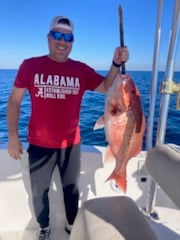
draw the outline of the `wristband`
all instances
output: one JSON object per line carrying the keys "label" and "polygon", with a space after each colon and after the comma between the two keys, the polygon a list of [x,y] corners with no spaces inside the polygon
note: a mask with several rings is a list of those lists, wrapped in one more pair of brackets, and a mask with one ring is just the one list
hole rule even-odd
{"label": "wristband", "polygon": [[118,69],[121,65],[122,64],[117,64],[114,60],[112,62],[113,66],[117,67]]}

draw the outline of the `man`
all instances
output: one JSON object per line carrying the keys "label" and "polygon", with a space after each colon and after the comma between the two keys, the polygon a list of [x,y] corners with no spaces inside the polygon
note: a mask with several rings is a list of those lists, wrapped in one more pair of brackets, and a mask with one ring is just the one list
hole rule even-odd
{"label": "man", "polygon": [[79,118],[80,106],[83,94],[87,90],[95,90],[105,93],[112,84],[113,80],[118,72],[121,64],[128,60],[128,52],[127,48],[116,48],[113,59],[112,65],[108,74],[105,78],[95,72],[95,70],[83,63],[69,58],[74,39],[73,30],[73,23],[66,17],[59,16],[54,18],[51,23],[49,32],[47,36],[49,49],[49,54],[45,56],[36,57],[24,60],[18,71],[11,94],[9,98],[7,118],[8,118],[9,142],[8,151],[11,157],[15,159],[20,159],[23,151],[22,145],[18,135],[18,122],[21,102],[26,90],[28,90],[31,97],[32,110],[28,127],[28,139],[29,145],[28,149],[29,159],[30,175],[33,203],[35,215],[40,227],[38,239],[43,240],[48,239],[50,233],[49,220],[49,204],[48,193],[52,174],[56,164],[59,169],[62,183],[67,221],[65,228],[67,232],[70,232],[78,210],[78,201],[79,197],[78,184],[80,173],[80,139]]}

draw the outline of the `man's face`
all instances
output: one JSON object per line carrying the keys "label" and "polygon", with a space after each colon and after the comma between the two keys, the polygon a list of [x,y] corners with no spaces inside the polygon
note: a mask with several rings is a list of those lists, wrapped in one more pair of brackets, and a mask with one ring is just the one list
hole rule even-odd
{"label": "man's face", "polygon": [[[71,31],[61,28],[54,28],[48,35],[49,55],[52,59],[59,62],[63,62],[66,61],[71,51],[72,47],[73,41],[68,41],[66,40],[66,36],[63,34],[71,34],[67,36],[67,37],[71,35],[72,34]],[[61,34],[62,32],[62,35],[61,40],[59,37]],[[55,37],[57,36],[58,38]]]}

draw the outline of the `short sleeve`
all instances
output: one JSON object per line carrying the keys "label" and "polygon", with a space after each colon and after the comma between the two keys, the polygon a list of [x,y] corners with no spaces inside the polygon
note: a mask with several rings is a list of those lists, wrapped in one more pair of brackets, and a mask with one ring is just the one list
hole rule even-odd
{"label": "short sleeve", "polygon": [[30,77],[30,73],[28,69],[28,65],[25,59],[20,66],[15,79],[14,86],[20,88],[28,88],[30,83],[29,82]]}

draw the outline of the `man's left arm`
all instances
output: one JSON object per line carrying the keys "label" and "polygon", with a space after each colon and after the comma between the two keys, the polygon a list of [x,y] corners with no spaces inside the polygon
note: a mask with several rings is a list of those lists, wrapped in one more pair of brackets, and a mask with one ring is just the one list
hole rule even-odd
{"label": "man's left arm", "polygon": [[95,90],[101,92],[106,93],[108,89],[112,84],[116,76],[119,72],[120,70],[120,66],[124,63],[129,59],[129,55],[128,48],[126,47],[117,47],[115,50],[113,58],[112,64],[108,73],[104,80]]}

